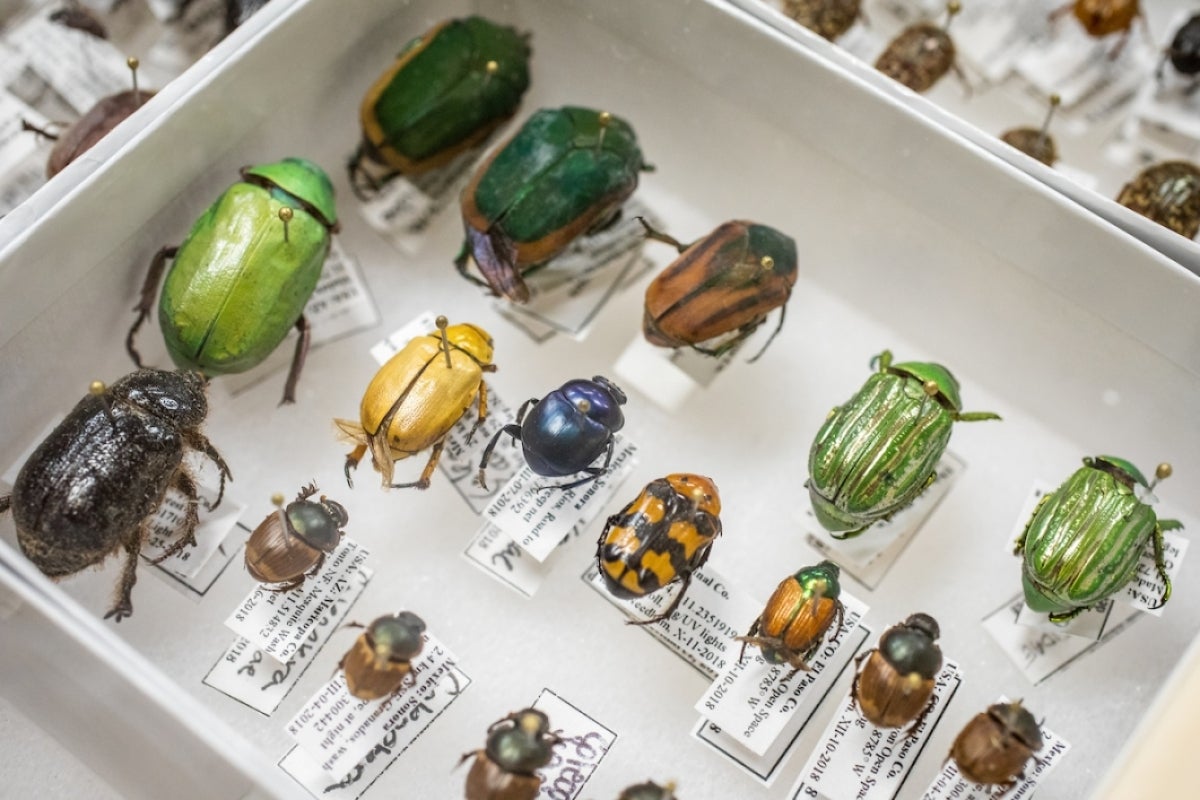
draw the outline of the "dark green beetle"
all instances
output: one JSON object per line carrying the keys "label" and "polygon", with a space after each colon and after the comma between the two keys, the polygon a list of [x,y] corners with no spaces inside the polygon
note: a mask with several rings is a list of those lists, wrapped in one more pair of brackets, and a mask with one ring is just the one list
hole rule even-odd
{"label": "dark green beetle", "polygon": [[1048,613],[1051,621],[1062,623],[1124,588],[1134,576],[1147,541],[1153,541],[1156,568],[1165,588],[1157,608],[1168,602],[1172,585],[1164,567],[1162,531],[1182,528],[1177,520],[1158,520],[1152,507],[1140,499],[1138,487],[1147,492],[1172,473],[1170,464],[1159,464],[1153,485],[1131,462],[1110,455],[1083,459],[1084,464],[1055,491],[1043,497],[1015,546],[1015,554],[1023,555],[1022,578],[1026,605],[1035,612]]}
{"label": "dark green beetle", "polygon": [[[538,110],[511,139],[479,166],[461,198],[466,241],[454,263],[463,276],[517,302],[527,302],[530,294],[521,274],[541,266],[564,251],[578,236],[603,228],[616,221],[623,203],[637,187],[639,171],[648,170],[631,125],[608,112],[576,107]],[[485,281],[467,274],[467,263],[473,257]]]}
{"label": "dark green beetle", "polygon": [[286,158],[282,161],[241,169],[242,180],[232,185],[199,217],[181,246],[161,248],[152,261],[126,342],[128,352],[139,367],[143,365],[133,339],[149,314],[168,259],[175,259],[165,281],[159,305],[159,319],[170,357],[179,367],[199,370],[208,376],[247,371],[265,360],[294,325],[300,333],[281,402],[294,402],[295,388],[310,342],[310,329],[302,312],[317,283],[338,226],[332,184],[323,169],[303,158]]}
{"label": "dark green beetle", "polygon": [[[360,196],[398,174],[412,176],[443,166],[461,153],[478,144],[514,114],[529,84],[527,36],[477,16],[443,22],[406,44],[395,61],[367,91],[360,109],[363,140],[348,165],[351,185]],[[363,170],[363,159],[389,170],[378,180]]]}
{"label": "dark green beetle", "polygon": [[870,362],[877,370],[846,404],[833,409],[818,432],[810,451],[808,488],[816,519],[839,540],[859,535],[874,522],[883,520],[906,507],[935,480],[937,463],[948,444],[953,423],[1001,419],[993,412],[963,412],[958,382],[946,367],[935,363],[911,362],[893,364],[891,351],[884,351]]}

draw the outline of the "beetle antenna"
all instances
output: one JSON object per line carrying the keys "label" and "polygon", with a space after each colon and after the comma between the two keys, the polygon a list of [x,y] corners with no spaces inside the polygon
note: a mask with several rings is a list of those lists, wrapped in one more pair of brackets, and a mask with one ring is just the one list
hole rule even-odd
{"label": "beetle antenna", "polygon": [[284,242],[289,243],[289,224],[294,216],[294,212],[292,208],[285,206],[279,210],[278,215],[283,224],[284,232]]}
{"label": "beetle antenna", "polygon": [[137,57],[131,56],[127,58],[127,65],[131,71],[133,91],[135,103],[135,107],[141,105],[141,99],[138,85],[137,72],[140,65],[140,61]]}
{"label": "beetle antenna", "polygon": [[947,31],[952,20],[961,10],[961,3],[956,0],[951,0],[946,5],[947,15],[946,21],[942,27],[943,31]]}
{"label": "beetle antenna", "polygon": [[447,369],[452,369],[451,355],[446,330],[448,326],[448,320],[444,315],[440,315],[436,318],[435,323],[441,334],[441,345],[444,355]]}
{"label": "beetle antenna", "polygon": [[612,120],[611,112],[603,111],[599,113],[597,120],[599,127],[599,132],[597,144],[597,152],[601,151],[607,129]]}
{"label": "beetle antenna", "polygon": [[1039,133],[1038,144],[1039,151],[1044,150],[1046,142],[1049,125],[1057,109],[1061,102],[1060,94],[1054,93],[1049,96],[1049,102],[1050,106]]}
{"label": "beetle antenna", "polygon": [[1162,462],[1156,468],[1155,475],[1155,479],[1150,485],[1150,489],[1153,490],[1158,483],[1170,477],[1173,473],[1172,465],[1166,462]]}

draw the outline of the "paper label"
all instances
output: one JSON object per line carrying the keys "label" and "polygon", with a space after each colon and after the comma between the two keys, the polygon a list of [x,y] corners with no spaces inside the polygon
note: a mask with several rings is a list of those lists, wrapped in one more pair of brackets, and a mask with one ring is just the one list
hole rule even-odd
{"label": "paper label", "polygon": [[[46,126],[45,118],[19,99],[0,89],[0,215],[6,214],[45,182],[45,157],[49,149],[40,144],[38,135],[22,129],[22,120],[39,127]],[[0,58],[7,57],[8,53],[0,49]]]}
{"label": "paper label", "polygon": [[614,365],[614,371],[621,379],[636,388],[657,405],[669,411],[676,411],[696,389],[709,386],[717,376],[727,368],[742,348],[735,348],[719,357],[707,356],[688,347],[673,349],[654,346],[639,334],[625,349]]}
{"label": "paper label", "polygon": [[[368,201],[360,203],[359,210],[367,223],[405,253],[412,255],[422,247],[424,233],[432,219],[445,207],[457,203],[460,194],[472,174],[471,168],[487,145],[485,143],[462,153],[444,167],[413,178],[398,176],[385,183],[377,194]],[[364,159],[361,166],[369,172],[375,172],[374,166]]]}
{"label": "paper label", "polygon": [[779,769],[789,760],[799,741],[802,725],[789,736],[781,736],[759,757],[740,744],[738,740],[726,733],[718,726],[705,719],[700,719],[690,733],[694,738],[736,766],[747,775],[764,786],[771,787],[778,775]]}
{"label": "paper label", "polygon": [[654,266],[641,254],[645,231],[634,217],[643,216],[656,227],[661,227],[657,217],[636,199],[626,203],[621,220],[604,230],[580,237],[564,253],[524,277],[532,296],[529,302],[521,305],[497,300],[494,308],[537,341],[542,341],[556,331],[582,339],[593,319],[615,294],[636,282]]}
{"label": "paper label", "polygon": [[337,596],[311,628],[294,653],[282,663],[256,647],[249,639],[239,637],[203,679],[204,683],[266,715],[272,714],[302,676],[331,635],[342,624],[361,592],[361,586],[359,591]]}
{"label": "paper label", "polygon": [[[197,507],[200,521],[195,531],[196,547],[187,547],[158,564],[160,568],[187,583],[196,577],[218,550],[246,507],[225,497],[215,510],[209,510],[217,495],[217,490],[202,484],[197,484],[199,499]],[[150,533],[141,550],[142,557],[151,561],[159,557],[178,541],[187,513],[187,499],[175,489],[169,489],[163,501],[150,519]]]}
{"label": "paper label", "polygon": [[335,606],[352,603],[372,576],[372,571],[364,566],[370,552],[349,537],[344,537],[337,549],[327,556],[320,572],[315,576],[306,578],[301,586],[286,592],[272,591],[260,585],[256,586],[228,619],[225,624],[237,634],[250,640],[268,655],[284,663],[295,655],[312,630],[322,628],[321,622]]}
{"label": "paper label", "polygon": [[[280,768],[289,775],[314,797],[332,800],[355,800],[363,795],[394,762],[401,752],[396,748],[401,739],[402,729],[393,729],[340,779],[335,779],[321,769],[318,763],[310,758],[301,747],[293,747],[279,763]],[[405,738],[404,745],[405,749],[412,741]]]}
{"label": "paper label", "polygon": [[50,22],[45,16],[37,15],[9,34],[8,41],[29,64],[30,68],[40,76],[80,115],[85,114],[103,97],[132,88],[131,79],[125,56],[110,43],[84,32]]}
{"label": "paper label", "polygon": [[[969,782],[961,776],[954,760],[948,760],[938,776],[924,793],[921,800],[1020,800],[1031,797],[1039,784],[1058,764],[1070,749],[1070,745],[1060,736],[1043,726],[1041,730],[1044,746],[1035,754],[1037,759],[1029,759],[1024,768],[1025,775],[1010,791],[995,794],[996,785],[984,786]],[[1003,697],[997,702],[1007,702]]]}
{"label": "paper label", "polygon": [[789,665],[769,665],[756,648],[748,648],[745,660],[737,661],[708,689],[696,706],[701,715],[715,724],[754,754],[761,756],[779,739],[790,739],[797,729],[803,726],[843,669],[870,634],[869,629],[858,624],[868,609],[864,603],[843,590],[840,597],[845,607],[843,623],[837,633],[827,632],[822,645],[809,663],[810,671],[793,671]]}
{"label": "paper label", "polygon": [[907,507],[896,513],[890,519],[878,521],[858,536],[841,540],[835,539],[817,522],[810,503],[805,502],[802,523],[805,527],[807,543],[870,588],[876,588],[924,522],[950,490],[958,476],[967,467],[962,459],[947,450],[937,464],[937,479]]}
{"label": "paper label", "polygon": [[[529,556],[513,542],[511,538],[496,526],[485,522],[462,555],[488,574],[525,597],[532,597],[550,572],[552,559],[539,562]],[[584,529],[578,525],[560,544],[564,544],[572,536],[578,536]]]}
{"label": "paper label", "polygon": [[551,729],[561,737],[563,743],[553,748],[552,760],[537,772],[543,780],[537,797],[546,800],[573,800],[579,796],[587,782],[616,740],[617,734],[549,689],[543,689],[533,706],[547,715]]}
{"label": "paper label", "polygon": [[1116,45],[1117,37],[1093,38],[1073,18],[1060,20],[1054,25],[1050,38],[1036,47],[1027,48],[1015,62],[1016,71],[1044,96],[1056,93],[1060,96],[1063,108],[1067,109],[1087,103],[1089,108],[1103,111],[1106,117],[1131,98],[1146,74],[1152,73],[1156,59],[1141,36],[1129,35],[1117,58],[1109,57]]}
{"label": "paper label", "polygon": [[572,489],[545,488],[568,482],[575,476],[548,478],[535,474],[527,464],[509,481],[484,511],[486,518],[506,533],[516,544],[537,561],[544,561],[574,528],[585,526],[608,504],[636,464],[637,446],[618,434],[615,438],[615,452],[609,469],[597,479]]}
{"label": "paper label", "polygon": [[947,660],[935,680],[935,686],[928,710],[912,736],[907,735],[907,729],[881,729],[867,721],[848,694],[828,725],[823,736],[802,770],[800,779],[789,795],[794,800],[817,798],[868,800],[889,800],[896,797],[962,680],[958,665]]}
{"label": "paper label", "polygon": [[[686,594],[669,618],[640,628],[653,636],[712,681],[728,669],[731,655],[736,655],[742,645],[733,639],[745,633],[762,610],[762,606],[749,595],[735,587],[711,566],[706,566],[694,573]],[[682,588],[678,582],[645,597],[625,600],[614,597],[608,590],[597,564],[594,559],[582,579],[633,620],[644,620],[665,610]]]}
{"label": "paper label", "polygon": [[458,669],[454,656],[434,637],[423,633],[425,643],[422,652],[412,663],[412,670],[402,690],[382,700],[360,700],[349,693],[342,670],[314,695],[286,726],[288,733],[321,770],[331,776],[344,776],[378,746],[394,730],[398,734],[392,750],[400,754],[469,686],[470,679]]}

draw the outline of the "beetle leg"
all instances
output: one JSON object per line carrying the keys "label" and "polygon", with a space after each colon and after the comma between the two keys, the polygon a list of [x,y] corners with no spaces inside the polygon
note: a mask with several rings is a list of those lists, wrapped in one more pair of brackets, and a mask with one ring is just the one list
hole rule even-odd
{"label": "beetle leg", "polygon": [[893,356],[890,350],[885,350],[872,358],[870,364],[870,368],[875,369],[880,373],[884,373],[889,369],[893,359]]}
{"label": "beetle leg", "polygon": [[[537,398],[531,398],[521,404],[516,419],[516,424],[520,426],[529,408],[536,405],[540,400]],[[514,446],[518,437],[514,437]]]}
{"label": "beetle leg", "polygon": [[3,512],[8,511],[11,505],[11,495],[8,496],[0,497],[0,513],[5,513]]}
{"label": "beetle leg", "polygon": [[357,467],[367,448],[365,444],[360,444],[351,451],[345,458],[344,473],[349,487],[353,489],[353,483],[351,473],[351,469]]}
{"label": "beetle leg", "polygon": [[301,502],[314,495],[318,492],[318,489],[315,481],[311,481],[308,485],[304,486],[298,493],[296,501]]}
{"label": "beetle leg", "polygon": [[488,411],[487,386],[481,379],[477,398],[478,412],[477,418],[470,430],[466,439],[466,443],[470,444],[479,427],[483,424],[487,417]]}
{"label": "beetle leg", "polygon": [[186,547],[196,545],[195,530],[199,524],[197,487],[191,476],[183,469],[179,469],[172,480],[171,486],[184,495],[187,500],[187,509],[182,531],[178,538],[165,550],[160,554],[149,562],[156,565],[180,552]]}
{"label": "beetle leg", "polygon": [[280,405],[295,403],[295,391],[301,371],[304,365],[311,341],[311,329],[305,316],[302,314],[296,321],[295,326],[299,334]]}
{"label": "beetle leg", "polygon": [[[480,486],[486,490],[488,489],[485,480],[485,470],[493,451],[501,437],[507,433],[513,437],[514,445],[520,439],[521,427],[517,424],[509,424],[498,430],[484,450],[481,459],[477,480]],[[524,404],[521,409],[524,410]]]}
{"label": "beetle leg", "polygon": [[486,288],[490,288],[486,281],[484,281],[468,272],[467,266],[469,262],[470,250],[468,241],[464,240],[462,248],[454,260],[455,265],[457,270],[463,278],[475,284]]}
{"label": "beetle leg", "polygon": [[640,626],[652,624],[662,620],[669,619],[681,602],[686,592],[692,577],[692,573],[688,572],[684,578],[680,589],[676,594],[672,601],[666,609],[660,613],[644,620],[627,620],[625,624]]}
{"label": "beetle leg", "polygon": [[381,184],[370,175],[368,171],[362,168],[362,162],[364,155],[364,148],[361,142],[347,163],[348,176],[352,191],[360,201],[367,202],[373,200],[373,195],[379,191]]}
{"label": "beetle leg", "polygon": [[301,576],[281,586],[269,589],[271,591],[277,593],[283,593],[288,592],[302,585],[305,581],[305,577]]}
{"label": "beetle leg", "polygon": [[743,642],[739,654],[738,661],[739,665],[743,660],[746,647],[748,643],[757,636],[760,629],[760,618],[756,618],[748,630],[747,635],[742,637],[736,637],[735,640]]}
{"label": "beetle leg", "polygon": [[137,367],[144,367],[140,354],[137,350],[134,341],[137,332],[148,317],[152,308],[167,260],[175,258],[178,247],[162,247],[152,260],[149,272],[143,285],[139,302],[133,309],[138,315],[126,338],[126,349]]}
{"label": "beetle leg", "polygon": [[1066,612],[1056,613],[1049,614],[1049,620],[1054,624],[1066,623],[1087,610],[1087,607],[1078,607]]}
{"label": "beetle leg", "polygon": [[[22,119],[21,122],[21,127],[23,131],[32,132],[51,141],[57,141],[59,136]],[[63,123],[51,123],[56,125],[60,125]]]}
{"label": "beetle leg", "polygon": [[389,488],[410,488],[414,487],[423,490],[429,487],[431,478],[439,460],[445,444],[445,437],[434,444],[431,454],[419,479],[415,482],[397,483],[390,484]]}
{"label": "beetle leg", "polygon": [[552,489],[568,490],[596,480],[603,476],[608,470],[612,460],[614,449],[614,439],[610,436],[608,443],[605,461],[601,467],[588,467],[581,471],[587,473],[586,477],[566,484],[537,487],[537,491],[548,491]]}
{"label": "beetle leg", "polygon": [[[765,352],[781,331],[785,321],[787,308],[786,303],[790,296],[790,289],[787,298],[785,298],[784,304],[780,306],[780,314],[777,326],[761,349],[746,363],[755,363]],[[756,322],[755,327],[760,324]]]}
{"label": "beetle leg", "polygon": [[206,437],[196,430],[186,433],[185,440],[188,446],[202,452],[207,456],[219,467],[219,485],[218,496],[212,504],[207,506],[208,510],[215,510],[220,504],[223,498],[226,480],[232,480],[232,475],[228,466],[220,454]]}
{"label": "beetle leg", "polygon": [[105,619],[112,618],[118,623],[123,619],[131,615],[133,611],[131,596],[131,591],[137,580],[136,569],[140,550],[145,534],[145,522],[125,544],[125,548],[127,555],[120,582],[117,588],[116,601],[111,609],[105,615]]}
{"label": "beetle leg", "polygon": [[669,235],[657,230],[650,225],[643,216],[640,215],[635,218],[641,224],[645,231],[646,238],[656,240],[675,247],[679,253],[683,253],[690,245],[685,245]]}
{"label": "beetle leg", "polygon": [[1170,579],[1165,569],[1164,560],[1164,548],[1162,523],[1156,523],[1152,537],[1156,569],[1164,585],[1163,593],[1158,603],[1151,608],[1160,608],[1165,605],[1171,595],[1172,587]]}
{"label": "beetle leg", "polygon": [[835,625],[836,629],[834,634],[831,638],[831,643],[838,641],[842,631],[844,620],[845,607],[838,599],[837,604],[837,617]]}

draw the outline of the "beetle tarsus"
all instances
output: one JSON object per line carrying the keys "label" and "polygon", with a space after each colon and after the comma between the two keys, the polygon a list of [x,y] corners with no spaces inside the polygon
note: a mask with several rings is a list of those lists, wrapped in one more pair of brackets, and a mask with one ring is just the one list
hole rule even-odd
{"label": "beetle tarsus", "polygon": [[295,403],[295,393],[300,374],[304,366],[311,341],[311,327],[303,313],[296,321],[295,326],[299,334],[280,405]]}
{"label": "beetle tarsus", "polygon": [[[779,320],[775,329],[761,349],[753,357],[749,359],[747,363],[755,363],[766,351],[781,331],[786,317],[787,300],[790,299],[790,289],[784,303],[780,308],[780,313]],[[755,323],[756,328],[759,323]]]}
{"label": "beetle tarsus", "polygon": [[[34,133],[39,136],[47,139],[51,141],[57,141],[59,136],[32,124],[22,118],[21,123],[21,127],[23,131]],[[54,124],[62,124],[60,123],[51,123]]]}
{"label": "beetle tarsus", "polygon": [[132,615],[133,609],[131,598],[132,589],[137,579],[136,568],[143,537],[143,532],[140,527],[125,545],[127,556],[123,569],[121,581],[117,590],[117,600],[113,607],[106,613],[105,619],[111,618],[118,623],[123,619]]}
{"label": "beetle tarsus", "polygon": [[136,349],[135,338],[137,332],[148,317],[152,308],[167,260],[174,258],[177,252],[178,247],[163,247],[156,254],[152,260],[150,268],[143,286],[138,304],[133,309],[138,315],[126,338],[126,350],[138,368],[144,367],[140,354]]}
{"label": "beetle tarsus", "polygon": [[203,453],[217,465],[219,472],[219,486],[217,498],[207,508],[211,511],[219,507],[224,495],[226,481],[232,481],[232,475],[229,467],[220,454],[208,439],[198,431],[192,431],[187,433],[185,440],[188,446]]}

